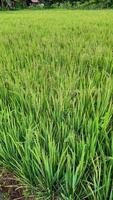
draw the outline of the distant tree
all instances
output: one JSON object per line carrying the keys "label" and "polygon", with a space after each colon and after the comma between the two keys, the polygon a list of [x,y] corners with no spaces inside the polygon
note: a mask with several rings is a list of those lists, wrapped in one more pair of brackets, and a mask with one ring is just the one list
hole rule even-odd
{"label": "distant tree", "polygon": [[[5,7],[9,9],[13,9],[15,4],[15,1],[17,1],[16,4],[21,7],[30,6],[32,2],[32,0],[0,0],[0,7]],[[73,5],[74,4],[77,2],[80,2],[81,4],[86,2],[90,2],[93,0],[38,0],[42,3],[43,3],[49,7],[53,4],[58,3],[58,4],[62,3],[69,2]],[[95,4],[99,4],[100,3],[105,4],[106,7],[109,7],[113,5],[113,0],[94,0],[95,2]]]}
{"label": "distant tree", "polygon": [[0,0],[0,7],[4,7],[4,1],[2,0]]}

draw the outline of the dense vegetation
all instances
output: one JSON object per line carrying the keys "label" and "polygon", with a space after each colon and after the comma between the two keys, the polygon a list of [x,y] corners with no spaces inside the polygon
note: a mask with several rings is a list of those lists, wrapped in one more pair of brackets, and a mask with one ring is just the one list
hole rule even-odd
{"label": "dense vegetation", "polygon": [[0,13],[0,46],[0,163],[1,167],[16,175],[27,188],[35,194],[36,199],[77,200],[87,199],[88,200],[113,200],[113,11],[85,11],[47,10],[45,11],[28,11]]}
{"label": "dense vegetation", "polygon": [[34,8],[34,6],[38,8],[75,8],[73,9],[78,8],[94,9],[101,8],[112,8],[113,6],[113,0],[38,0],[38,4],[34,4],[33,5],[32,0],[0,0],[0,7],[3,8],[13,9],[16,8],[23,8],[28,7],[32,5]]}

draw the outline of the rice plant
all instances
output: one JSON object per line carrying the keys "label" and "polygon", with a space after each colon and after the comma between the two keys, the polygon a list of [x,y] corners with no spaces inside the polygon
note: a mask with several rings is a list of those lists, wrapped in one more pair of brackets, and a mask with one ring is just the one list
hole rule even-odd
{"label": "rice plant", "polygon": [[36,199],[43,200],[80,200],[84,199],[93,200],[113,200],[113,12],[108,10],[98,11],[87,11],[47,10],[45,11],[26,11],[4,12],[0,13],[0,165],[5,169],[13,173],[30,192],[34,194]]}

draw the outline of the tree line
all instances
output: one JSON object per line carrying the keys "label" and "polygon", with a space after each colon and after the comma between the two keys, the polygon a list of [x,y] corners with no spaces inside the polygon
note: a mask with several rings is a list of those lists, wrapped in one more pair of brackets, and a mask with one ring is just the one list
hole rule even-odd
{"label": "tree line", "polygon": [[68,5],[73,7],[73,4],[76,8],[76,5],[87,5],[92,4],[99,5],[101,4],[106,6],[104,7],[112,7],[113,5],[113,0],[36,0],[38,1],[34,3],[34,1],[32,0],[0,0],[0,7],[3,8],[13,9],[17,6],[20,7],[35,6],[39,6],[37,5],[42,4],[46,7],[53,7],[51,6],[55,5],[59,7],[61,4],[62,6],[65,5],[69,6]]}

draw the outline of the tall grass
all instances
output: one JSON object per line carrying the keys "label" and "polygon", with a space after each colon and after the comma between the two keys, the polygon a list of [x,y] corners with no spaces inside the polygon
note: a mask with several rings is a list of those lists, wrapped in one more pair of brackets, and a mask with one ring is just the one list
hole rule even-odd
{"label": "tall grass", "polygon": [[34,193],[37,199],[78,200],[86,199],[103,200],[113,200],[113,15],[112,11],[59,11],[28,11],[0,13],[0,145],[0,158],[2,167],[14,173],[26,187]]}

